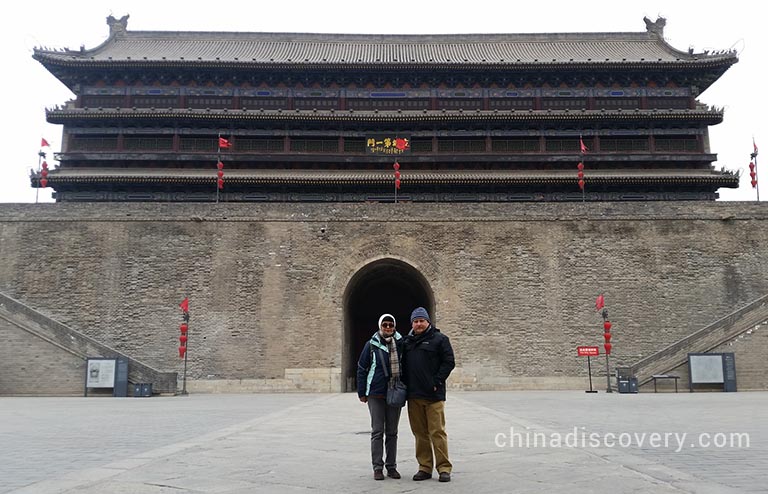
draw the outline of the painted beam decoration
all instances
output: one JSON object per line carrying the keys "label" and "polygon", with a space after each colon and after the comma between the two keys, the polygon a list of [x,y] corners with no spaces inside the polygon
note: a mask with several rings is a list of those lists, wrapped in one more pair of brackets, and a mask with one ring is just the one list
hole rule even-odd
{"label": "painted beam decoration", "polygon": [[410,154],[411,149],[410,144],[410,138],[396,135],[374,135],[366,138],[366,153],[377,155],[399,155]]}

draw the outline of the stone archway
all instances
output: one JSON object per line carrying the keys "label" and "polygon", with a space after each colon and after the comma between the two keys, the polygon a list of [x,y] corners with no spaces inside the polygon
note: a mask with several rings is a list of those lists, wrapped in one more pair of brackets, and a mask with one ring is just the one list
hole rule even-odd
{"label": "stone archway", "polygon": [[367,264],[354,274],[347,286],[344,296],[344,328],[342,386],[345,391],[354,391],[356,387],[357,360],[365,343],[377,329],[378,318],[384,313],[390,313],[396,317],[398,330],[404,337],[410,329],[410,313],[416,306],[425,306],[432,314],[434,310],[434,297],[428,282],[418,270],[406,262],[392,258],[384,258]]}

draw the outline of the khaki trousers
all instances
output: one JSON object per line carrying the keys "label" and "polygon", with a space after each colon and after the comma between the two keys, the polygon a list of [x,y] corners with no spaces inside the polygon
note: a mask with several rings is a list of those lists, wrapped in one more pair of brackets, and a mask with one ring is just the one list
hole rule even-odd
{"label": "khaki trousers", "polygon": [[437,469],[438,473],[451,472],[452,466],[448,456],[448,444],[445,426],[444,401],[433,401],[422,399],[408,399],[408,411],[410,426],[415,438],[415,451],[420,470],[432,474],[433,466]]}

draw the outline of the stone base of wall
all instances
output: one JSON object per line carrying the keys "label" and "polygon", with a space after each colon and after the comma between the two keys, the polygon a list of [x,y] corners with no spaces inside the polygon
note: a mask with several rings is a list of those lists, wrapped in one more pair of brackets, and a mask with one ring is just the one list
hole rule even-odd
{"label": "stone base of wall", "polygon": [[[341,368],[291,368],[285,370],[285,376],[281,379],[248,379],[226,380],[199,380],[187,381],[186,387],[188,392],[201,393],[255,393],[262,392],[271,393],[294,392],[330,392],[334,393],[342,391]],[[182,389],[182,383],[180,382],[177,389]]]}
{"label": "stone base of wall", "polygon": [[[475,390],[489,391],[487,390],[502,391],[527,390],[567,390],[588,389],[588,378],[575,376],[510,376],[501,374],[493,368],[470,365],[462,367],[456,367],[452,372],[448,381],[448,387],[451,389],[468,391]],[[599,382],[593,375],[593,388],[598,389]]]}
{"label": "stone base of wall", "polygon": [[[201,380],[188,380],[186,387],[188,392],[197,393],[248,393],[323,392],[342,392],[341,368],[296,368],[286,369],[284,378],[278,379]],[[489,370],[455,368],[448,381],[449,389],[464,391],[481,390],[509,391],[518,390],[576,390],[589,388],[586,378],[571,376],[545,376],[537,377],[488,375]],[[598,390],[599,384],[593,377],[593,387]],[[178,383],[178,389],[182,390],[182,382]]]}

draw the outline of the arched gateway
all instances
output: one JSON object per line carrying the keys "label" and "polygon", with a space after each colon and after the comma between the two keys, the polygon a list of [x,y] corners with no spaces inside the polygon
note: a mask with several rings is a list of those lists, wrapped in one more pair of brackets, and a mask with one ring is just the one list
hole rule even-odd
{"label": "arched gateway", "polygon": [[347,286],[343,299],[344,309],[343,374],[346,392],[356,390],[355,381],[358,357],[365,343],[376,330],[379,316],[384,313],[391,313],[396,317],[398,330],[404,337],[410,329],[410,313],[416,306],[424,306],[433,314],[434,297],[427,281],[419,271],[408,263],[392,258],[384,258],[369,263],[353,275]]}

